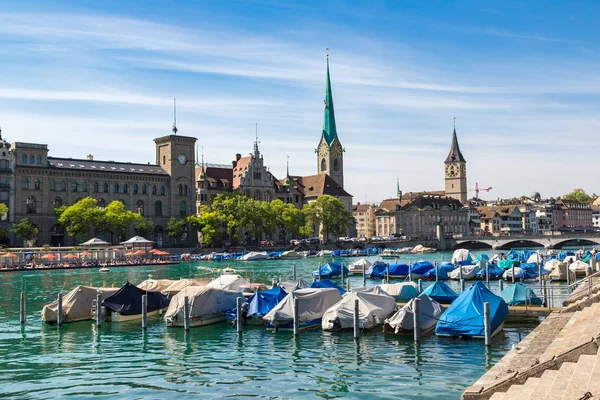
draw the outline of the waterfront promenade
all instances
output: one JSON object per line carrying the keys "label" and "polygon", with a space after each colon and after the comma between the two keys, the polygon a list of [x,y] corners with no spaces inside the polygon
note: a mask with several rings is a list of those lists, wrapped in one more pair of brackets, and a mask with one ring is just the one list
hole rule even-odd
{"label": "waterfront promenade", "polygon": [[591,288],[586,280],[565,302],[562,309],[551,313],[547,318],[469,388],[462,395],[463,400],[562,399],[600,399],[600,283],[597,277],[591,277]]}

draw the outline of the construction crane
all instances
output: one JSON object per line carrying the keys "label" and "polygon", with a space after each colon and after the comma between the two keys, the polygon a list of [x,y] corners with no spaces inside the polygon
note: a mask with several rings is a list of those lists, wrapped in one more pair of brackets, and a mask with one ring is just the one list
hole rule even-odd
{"label": "construction crane", "polygon": [[475,183],[475,188],[473,189],[469,189],[469,191],[475,191],[475,198],[478,199],[479,199],[479,193],[480,191],[484,191],[488,192],[493,189],[491,188],[493,187],[483,188],[479,188],[478,182]]}

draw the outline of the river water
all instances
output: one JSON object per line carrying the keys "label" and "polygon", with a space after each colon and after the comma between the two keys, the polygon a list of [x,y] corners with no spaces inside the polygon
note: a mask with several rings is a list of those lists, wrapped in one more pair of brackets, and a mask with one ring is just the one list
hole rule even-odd
{"label": "river water", "polygon": [[[306,398],[459,399],[462,392],[534,328],[535,324],[506,324],[504,332],[494,338],[492,347],[486,350],[482,340],[461,340],[427,335],[415,346],[412,337],[385,336],[379,329],[362,334],[358,343],[353,342],[352,332],[327,333],[320,330],[302,331],[297,339],[288,332],[275,333],[256,327],[246,328],[240,337],[228,323],[190,329],[187,334],[180,328],[167,328],[158,317],[149,321],[149,328],[143,333],[140,322],[106,323],[98,330],[91,321],[66,324],[61,327],[42,325],[40,314],[43,305],[54,300],[59,292],[65,293],[80,284],[100,286],[120,286],[127,280],[136,284],[151,276],[155,278],[209,277],[216,274],[197,267],[222,268],[227,264],[202,262],[167,266],[136,266],[112,269],[107,274],[90,269],[46,271],[19,271],[2,273],[0,279],[0,397],[25,399],[72,398],[113,398],[118,397],[147,399],[220,398]],[[292,279],[292,261],[274,260],[229,264],[252,282],[270,283],[272,278]],[[310,281],[310,273],[326,260],[309,258],[295,261],[298,276]],[[19,294],[22,290],[27,292],[27,325],[21,326],[18,320]],[[434,253],[418,256],[409,255],[398,260],[404,262],[420,259],[449,260],[451,253]],[[351,286],[362,286],[362,277],[351,277]],[[355,259],[349,258],[342,261],[349,263]],[[497,283],[491,287],[497,293]]]}

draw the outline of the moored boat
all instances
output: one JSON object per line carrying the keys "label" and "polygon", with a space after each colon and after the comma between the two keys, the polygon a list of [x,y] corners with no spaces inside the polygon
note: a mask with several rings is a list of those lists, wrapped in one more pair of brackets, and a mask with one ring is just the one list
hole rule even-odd
{"label": "moored boat", "polygon": [[536,295],[532,289],[528,287],[521,283],[516,283],[507,287],[501,292],[501,296],[508,306],[533,305],[542,305],[542,300]]}
{"label": "moored boat", "polygon": [[[101,301],[117,292],[119,288],[103,288],[79,285],[62,297],[62,319],[63,323],[80,321],[92,319],[92,312],[98,293],[101,297]],[[41,313],[42,321],[48,324],[52,324],[57,322],[58,306],[58,302],[56,301],[44,306]]]}
{"label": "moored boat", "polygon": [[147,316],[156,315],[169,306],[170,299],[169,296],[156,291],[143,290],[128,282],[125,285],[112,295],[104,299],[102,305],[107,309],[106,321],[121,322],[140,319],[142,318],[142,296],[147,294]]}
{"label": "moored boat", "polygon": [[363,273],[363,267],[365,272],[366,271],[371,267],[372,263],[365,258],[362,258],[357,261],[349,265],[348,270],[348,274],[351,275],[362,275]]}
{"label": "moored boat", "polygon": [[[385,320],[383,330],[385,333],[389,333],[401,335],[414,334],[414,307],[415,299],[412,299],[393,315]],[[428,333],[435,328],[437,320],[443,313],[443,308],[439,303],[423,293],[418,296],[419,302],[418,306],[419,310],[418,317],[419,327],[422,334]]]}
{"label": "moored boat", "polygon": [[367,290],[366,291],[350,292],[345,293],[342,299],[330,308],[323,314],[322,321],[322,330],[335,330],[351,328],[354,326],[354,314],[355,300],[358,300],[359,308],[359,328],[364,329],[369,329],[374,327],[383,323],[385,319],[397,310],[397,306],[394,298],[388,295]]}
{"label": "moored boat", "polygon": [[439,303],[444,304],[449,304],[453,302],[457,297],[458,299],[458,294],[451,289],[447,284],[442,281],[436,281],[422,292],[422,294],[425,294],[431,298]]}
{"label": "moored boat", "polygon": [[185,297],[188,297],[189,311],[189,320],[190,326],[201,326],[213,324],[226,320],[225,312],[237,306],[237,299],[243,296],[241,292],[220,289],[204,286],[206,287],[188,287],[173,297],[169,306],[165,313],[164,318],[167,326],[180,327],[184,327],[184,307]]}

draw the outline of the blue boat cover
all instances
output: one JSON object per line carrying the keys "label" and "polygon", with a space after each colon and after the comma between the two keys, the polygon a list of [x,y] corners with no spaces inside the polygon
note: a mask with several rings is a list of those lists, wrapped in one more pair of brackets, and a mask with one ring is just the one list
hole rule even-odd
{"label": "blue boat cover", "polygon": [[422,293],[426,295],[440,303],[448,304],[453,302],[458,296],[447,284],[442,281],[438,281],[426,288]]}
{"label": "blue boat cover", "polygon": [[392,276],[408,276],[409,274],[409,268],[410,268],[408,264],[390,264],[389,267],[389,275]]}
{"label": "blue boat cover", "polygon": [[501,296],[508,305],[515,305],[513,306],[529,304],[534,305],[542,305],[542,300],[534,293],[532,289],[526,286],[521,283],[515,283],[514,285],[510,285],[501,292]]}
{"label": "blue boat cover", "polygon": [[330,262],[323,265],[321,265],[317,271],[313,271],[312,275],[313,277],[330,278],[341,275],[342,267],[345,276],[348,276],[348,269],[340,262]]}
{"label": "blue boat cover", "polygon": [[482,282],[476,282],[467,290],[461,293],[458,297],[441,316],[436,326],[435,332],[440,335],[463,336],[471,336],[484,337],[484,302],[490,302],[491,328],[492,333],[500,327],[508,315],[508,307],[502,298],[493,294]]}
{"label": "blue boat cover", "polygon": [[339,286],[332,281],[325,279],[327,280],[316,281],[310,284],[309,288],[333,288],[337,289],[340,293],[343,296],[346,292],[343,288]]}
{"label": "blue boat cover", "polygon": [[478,255],[473,262],[475,264],[480,261],[483,260],[488,261],[488,263],[490,259],[488,255],[483,253],[479,255]]}
{"label": "blue boat cover", "polygon": [[[522,279],[531,279],[539,277],[539,267],[537,264],[529,263],[523,263],[519,265],[522,270],[520,274],[517,273],[515,277]],[[542,275],[546,275],[550,273],[542,267]]]}
{"label": "blue boat cover", "polygon": [[[258,317],[260,318],[265,315],[287,295],[287,293],[282,287],[276,286],[278,287],[263,291],[259,291],[255,293],[245,301],[245,303],[242,309],[247,311],[246,314],[246,318],[253,317]],[[226,313],[227,318],[232,321],[235,321],[237,316],[237,307],[236,307]],[[242,313],[243,317],[244,313]]]}
{"label": "blue boat cover", "polygon": [[[439,279],[449,279],[449,273],[456,268],[452,264],[448,262],[443,262],[445,263],[441,263],[438,267]],[[436,276],[435,266],[434,268],[430,270],[423,274],[423,278],[427,280],[434,280]]]}
{"label": "blue boat cover", "polygon": [[159,292],[153,291],[147,291],[139,288],[128,281],[121,289],[111,296],[107,297],[101,304],[107,309],[113,312],[117,312],[123,315],[137,315],[142,313],[142,297],[145,293],[147,296],[147,311],[148,313],[168,307],[170,300],[169,295],[164,295]]}
{"label": "blue boat cover", "polygon": [[428,271],[435,268],[431,262],[423,260],[424,261],[419,261],[413,264],[411,269],[414,274],[422,275],[426,273]]}
{"label": "blue boat cover", "polygon": [[365,273],[366,276],[370,278],[381,278],[385,277],[385,272],[386,270],[389,266],[390,265],[381,261],[377,261],[370,266]]}
{"label": "blue boat cover", "polygon": [[[493,264],[488,264],[488,273],[490,278],[500,278],[505,272],[506,271],[498,266],[499,265]],[[477,278],[485,279],[486,277],[486,273],[485,268],[483,268],[475,274]]]}

